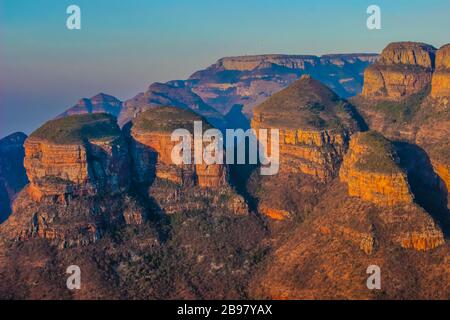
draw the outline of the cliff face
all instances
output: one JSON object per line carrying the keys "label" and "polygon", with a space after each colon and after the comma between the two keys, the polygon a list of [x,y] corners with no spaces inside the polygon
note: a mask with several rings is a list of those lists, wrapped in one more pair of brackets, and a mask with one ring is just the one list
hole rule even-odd
{"label": "cliff face", "polygon": [[351,111],[344,101],[338,99],[332,91],[309,77],[305,76],[290,87],[276,94],[255,109],[251,127],[255,129],[280,129],[280,172],[302,173],[312,175],[323,181],[329,180],[335,175],[347,147],[350,134],[359,128],[352,118]]}
{"label": "cliff face", "polygon": [[[386,229],[387,235],[393,242],[402,247],[418,250],[428,250],[438,247],[444,243],[443,233],[426,211],[416,205],[408,181],[407,174],[399,165],[400,161],[392,144],[381,135],[373,131],[355,134],[352,138],[349,150],[345,157],[340,172],[340,180],[348,185],[348,194],[353,197],[357,197],[375,204],[383,208],[378,214]],[[387,207],[396,207],[397,213],[384,208]],[[406,219],[402,223],[398,223],[402,219]]]}
{"label": "cliff face", "polygon": [[[279,172],[276,176],[264,177],[254,177],[253,188],[256,193],[255,197],[259,199],[259,211],[275,220],[283,220],[297,217],[314,206],[317,193],[322,189],[320,185],[330,181],[336,176],[343,157],[348,147],[348,142],[352,133],[359,130],[359,124],[354,120],[351,107],[345,101],[340,99],[329,89],[317,81],[308,76],[304,76],[288,88],[275,94],[262,104],[255,108],[251,125],[258,135],[258,129],[278,129],[280,133],[279,150]],[[271,154],[270,147],[266,153]]]}
{"label": "cliff face", "polygon": [[[168,180],[174,183],[186,186],[194,186],[219,188],[227,184],[227,170],[225,165],[218,164],[208,165],[202,161],[202,164],[174,164],[172,157],[172,151],[180,141],[171,141],[171,135],[173,130],[187,128],[193,135],[193,129],[194,121],[201,121],[205,130],[210,127],[202,118],[189,111],[181,110],[177,108],[169,107],[158,107],[143,113],[134,121],[131,133],[133,139],[132,154],[134,161],[136,174],[140,182],[148,181],[155,176],[159,178]],[[193,163],[194,139],[192,135],[191,142],[191,161]],[[152,125],[157,123],[158,127]],[[177,118],[182,120],[177,122]],[[167,126],[165,126],[165,121],[167,121]]]}
{"label": "cliff face", "polygon": [[449,104],[448,99],[450,96],[450,43],[441,47],[436,53],[436,68],[433,74],[431,96],[434,98],[447,98],[445,104],[447,105]]}
{"label": "cliff face", "polygon": [[113,117],[105,114],[87,114],[71,116],[50,121],[31,134],[25,143],[25,157],[24,164],[30,183],[20,194],[13,204],[13,213],[3,225],[0,233],[10,239],[27,240],[34,238],[45,238],[60,246],[85,245],[98,240],[108,228],[122,223],[141,224],[146,214],[144,209],[134,200],[127,195],[130,176],[128,148],[124,138]]}
{"label": "cliff face", "polygon": [[[128,148],[122,135],[113,118],[104,114],[100,114],[96,116],[85,115],[73,116],[69,118],[50,121],[30,136],[25,143],[25,158],[24,163],[30,183],[28,190],[33,198],[38,201],[45,197],[51,197],[63,199],[68,196],[91,195],[102,193],[116,194],[128,189],[129,177]],[[78,131],[81,135],[64,143],[63,139]],[[65,126],[69,122],[75,122],[66,132],[57,130]],[[60,132],[59,136],[53,136],[49,137],[44,134],[48,131]],[[109,131],[102,135],[102,126],[108,126]],[[95,131],[94,135],[89,134]]]}
{"label": "cliff face", "polygon": [[365,70],[364,77],[364,85],[362,95],[367,98],[391,100],[399,100],[411,95],[420,91],[430,83],[434,67],[434,61],[436,49],[432,46],[421,43],[407,42],[390,43],[383,51],[379,60]]}
{"label": "cliff face", "polygon": [[211,127],[204,119],[189,111],[171,107],[156,107],[151,110],[142,113],[134,120],[131,130],[131,151],[134,167],[134,175],[137,182],[149,188],[149,195],[155,198],[166,213],[172,213],[192,209],[201,209],[207,203],[206,199],[211,199],[211,205],[227,206],[236,214],[246,213],[246,205],[244,199],[236,194],[231,188],[228,182],[228,170],[226,165],[220,164],[209,165],[204,162],[193,164],[194,140],[193,135],[191,142],[191,160],[192,164],[175,164],[172,159],[172,150],[180,141],[171,141],[172,130],[185,128],[193,134],[194,121],[201,121],[203,125],[203,131]]}
{"label": "cliff face", "polygon": [[343,164],[339,172],[340,180],[348,184],[348,191],[350,196],[355,196],[382,206],[389,206],[412,203],[413,197],[408,184],[406,172],[403,172],[398,165],[398,158],[390,142],[375,132],[366,132],[354,135],[350,142],[350,147],[348,152],[344,158]]}
{"label": "cliff face", "polygon": [[11,212],[11,204],[17,194],[28,182],[24,166],[23,167],[24,149],[23,145],[27,136],[24,134],[19,132],[10,135],[0,140],[0,224],[8,217]]}

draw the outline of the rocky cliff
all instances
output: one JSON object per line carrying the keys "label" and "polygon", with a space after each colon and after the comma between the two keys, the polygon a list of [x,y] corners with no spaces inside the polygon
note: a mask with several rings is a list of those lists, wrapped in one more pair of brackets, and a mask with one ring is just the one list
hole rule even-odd
{"label": "rocky cliff", "polygon": [[[246,207],[244,199],[236,194],[231,188],[228,181],[228,167],[223,164],[206,164],[202,158],[202,163],[193,164],[194,146],[194,120],[202,123],[203,132],[212,127],[204,119],[188,110],[171,107],[156,107],[138,115],[133,121],[131,132],[131,151],[134,173],[137,182],[149,188],[149,194],[155,198],[166,213],[170,213],[193,209],[200,209],[208,202],[206,198],[211,200],[210,206],[215,204],[226,207],[237,213],[246,213]],[[187,129],[191,134],[191,164],[175,164],[172,158],[173,149],[180,141],[171,141],[171,134],[176,129]],[[202,141],[201,143],[205,148],[206,146]]]}
{"label": "rocky cliff", "polygon": [[448,100],[450,96],[450,43],[441,47],[436,53],[435,73],[433,73],[432,84],[431,96],[434,98],[443,98],[447,100],[445,103],[447,107],[449,104]]}
{"label": "rocky cliff", "polygon": [[350,142],[350,147],[345,157],[339,173],[340,180],[348,184],[348,191],[350,196],[355,196],[368,201],[384,206],[390,206],[400,204],[407,204],[413,202],[413,197],[408,184],[406,172],[401,169],[398,164],[399,160],[391,143],[378,133],[371,131],[369,132],[359,133],[353,136]]}
{"label": "rocky cliff", "polygon": [[83,114],[50,121],[30,135],[25,144],[25,158],[24,163],[30,183],[28,190],[35,199],[39,200],[43,197],[54,197],[63,199],[68,196],[87,195],[93,195],[104,192],[111,194],[117,194],[127,189],[129,181],[128,149],[120,130],[117,125],[114,117],[104,114]]}
{"label": "rocky cliff", "polygon": [[146,214],[145,209],[127,194],[130,180],[130,168],[128,147],[114,117],[106,114],[85,114],[72,116],[50,121],[31,134],[25,143],[25,157],[24,164],[30,183],[20,194],[13,204],[13,212],[9,218],[2,226],[1,234],[9,238],[24,240],[35,238],[45,238],[61,246],[84,245],[98,240],[109,227],[123,223],[141,224]]}
{"label": "rocky cliff", "polygon": [[[392,43],[385,48],[379,61],[367,69],[365,75],[366,89],[362,95],[351,99],[353,103],[371,129],[378,131],[388,138],[394,141],[405,141],[422,149],[426,152],[425,156],[434,168],[441,191],[434,186],[436,181],[428,171],[427,166],[412,166],[410,173],[415,176],[421,176],[420,181],[422,192],[427,188],[432,188],[434,194],[443,193],[442,198],[447,198],[448,190],[448,177],[446,173],[450,167],[448,159],[449,142],[450,112],[448,105],[446,78],[448,71],[448,58],[449,44],[436,51],[432,46],[420,43],[411,43]],[[376,94],[374,89],[378,86],[372,84],[371,78],[378,67],[389,71],[393,68],[401,73],[403,78],[407,79],[410,75],[414,75],[414,83],[404,84],[410,91],[401,93],[395,88],[400,88],[404,85],[393,86],[391,90],[392,94]],[[414,157],[414,151],[411,155],[405,154],[405,158]],[[426,74],[423,81],[419,78]],[[436,198],[433,202],[441,203]],[[440,215],[447,216],[446,212]],[[422,198],[428,198],[424,194]]]}
{"label": "rocky cliff", "polygon": [[436,49],[429,45],[421,43],[409,42],[398,42],[389,44],[383,51],[379,60],[375,63],[367,68],[364,73],[364,85],[362,95],[367,98],[378,99],[400,100],[415,93],[419,92],[431,82],[432,74],[435,66],[434,63]]}
{"label": "rocky cliff", "polygon": [[[252,188],[255,192],[255,197],[259,199],[259,208],[260,212],[276,220],[281,220],[298,217],[315,205],[316,194],[322,190],[320,184],[330,181],[336,176],[343,157],[347,149],[349,140],[352,133],[359,130],[359,125],[355,119],[351,106],[341,99],[327,87],[306,75],[289,87],[275,94],[266,101],[254,109],[254,116],[251,124],[258,134],[258,129],[278,129],[280,133],[279,159],[280,165],[278,175],[267,177],[259,177],[255,175]],[[269,147],[267,152],[270,156],[271,151]]]}
{"label": "rocky cliff", "polygon": [[303,76],[302,78],[286,89],[274,95],[254,110],[254,117],[252,121],[252,128],[256,130],[261,129],[280,129],[280,171],[296,173],[302,173],[312,175],[323,181],[328,180],[335,175],[347,147],[349,138],[352,132],[358,130],[358,125],[352,117],[352,112],[350,107],[344,100],[340,100],[332,91],[317,81],[307,76]]}

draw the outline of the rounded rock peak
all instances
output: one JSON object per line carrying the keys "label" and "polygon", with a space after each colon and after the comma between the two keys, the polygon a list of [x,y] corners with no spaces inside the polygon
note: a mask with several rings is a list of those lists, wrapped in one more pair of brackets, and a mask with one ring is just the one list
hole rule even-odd
{"label": "rounded rock peak", "polygon": [[56,144],[81,144],[87,140],[111,140],[121,136],[121,131],[117,124],[116,119],[114,116],[104,113],[96,113],[94,114],[86,114],[74,115],[49,121],[31,134],[29,138],[44,140]]}
{"label": "rounded rock peak", "polygon": [[420,66],[426,68],[434,68],[435,53],[437,49],[431,45],[423,43],[417,42],[393,42],[388,45],[382,52],[380,61],[382,64],[389,65],[401,64],[406,65],[415,65]]}
{"label": "rounded rock peak", "polygon": [[309,77],[302,77],[290,86],[274,94],[261,104],[254,109],[254,117],[255,121],[262,121],[271,128],[300,129],[318,131],[334,129],[341,129],[344,127],[356,127],[349,113],[348,104],[345,100],[341,99],[329,88],[320,82]]}
{"label": "rounded rock peak", "polygon": [[446,44],[441,47],[436,53],[436,69],[450,69],[450,44]]}

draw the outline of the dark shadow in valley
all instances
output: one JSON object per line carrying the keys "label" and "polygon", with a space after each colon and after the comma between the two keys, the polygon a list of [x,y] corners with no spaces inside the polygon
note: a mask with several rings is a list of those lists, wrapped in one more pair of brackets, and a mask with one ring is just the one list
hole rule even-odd
{"label": "dark shadow in valley", "polygon": [[246,130],[250,128],[250,121],[246,116],[243,111],[243,105],[239,104],[234,104],[231,108],[229,112],[225,115],[225,119],[227,127],[227,129],[241,129]]}
{"label": "dark shadow in valley", "polygon": [[27,137],[24,133],[17,132],[19,133],[14,133],[0,140],[0,224],[7,220],[12,212],[12,203],[17,195],[29,183],[24,164],[25,153],[24,144]]}
{"label": "dark shadow in valley", "polygon": [[450,211],[447,207],[448,196],[448,192],[442,179],[435,173],[430,160],[426,152],[417,145],[405,142],[394,142],[400,161],[400,166],[406,170],[410,187],[416,202],[429,213],[441,228],[446,238],[450,238],[450,223],[449,219]]}
{"label": "dark shadow in valley", "polygon": [[131,134],[132,122],[128,122],[124,126],[122,130],[127,141],[130,156],[129,160],[131,168],[131,182],[130,191],[134,196],[148,211],[147,220],[155,224],[159,239],[162,242],[166,242],[170,237],[170,220],[163,209],[154,198],[149,195],[149,188],[154,184],[156,177],[156,166],[158,158],[158,153],[153,149],[137,141]]}
{"label": "dark shadow in valley", "polygon": [[11,209],[9,196],[5,186],[4,187],[4,182],[0,181],[0,224],[7,220],[7,219],[11,213]]}
{"label": "dark shadow in valley", "polygon": [[361,115],[356,108],[356,107],[349,103],[348,106],[350,113],[355,121],[356,121],[360,130],[364,132],[369,130],[369,126],[367,124],[365,120]]}
{"label": "dark shadow in valley", "polygon": [[237,164],[237,154],[242,147],[239,147],[239,145],[235,144],[234,149],[234,156],[235,154],[234,164],[229,165],[230,173],[230,181],[231,185],[235,188],[236,192],[242,196],[246,201],[251,211],[257,212],[258,201],[248,190],[247,186],[251,176],[252,176],[253,172],[259,168],[259,164],[249,164],[249,142],[246,138],[244,147],[245,153],[245,164]]}

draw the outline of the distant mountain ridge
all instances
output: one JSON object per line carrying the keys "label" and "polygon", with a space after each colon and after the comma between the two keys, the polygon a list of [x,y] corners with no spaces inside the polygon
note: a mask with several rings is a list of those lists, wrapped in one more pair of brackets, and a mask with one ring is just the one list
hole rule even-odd
{"label": "distant mountain ridge", "polygon": [[[308,74],[328,86],[340,96],[346,98],[359,94],[362,90],[364,69],[377,60],[379,54],[362,53],[360,54],[330,54],[321,56],[307,55],[286,55],[276,54],[229,57],[222,58],[204,70],[195,71],[187,80],[175,80],[164,83],[154,83],[150,85],[146,92],[139,93],[134,97],[123,102],[112,96],[101,93],[89,99],[83,98],[74,106],[63,113],[59,117],[75,114],[104,112],[112,114],[118,118],[119,125],[123,126],[139,113],[156,106],[174,106],[184,109],[189,109],[204,117],[216,127],[220,128],[249,127],[249,120],[246,124],[242,116],[236,115],[236,109],[250,118],[254,107],[261,103],[273,94],[287,87],[304,74]],[[226,115],[237,105],[243,108],[234,109],[232,115]]]}
{"label": "distant mountain ridge", "polygon": [[207,68],[196,72],[186,80],[186,84],[207,103],[226,115],[233,105],[238,104],[244,105],[244,112],[250,116],[253,108],[273,94],[288,86],[304,74],[308,74],[328,86],[340,96],[346,98],[356,95],[362,91],[364,69],[379,59],[379,54],[361,53],[363,54],[330,54],[321,56],[307,55],[275,55],[277,54],[229,57],[220,59],[214,64]]}

